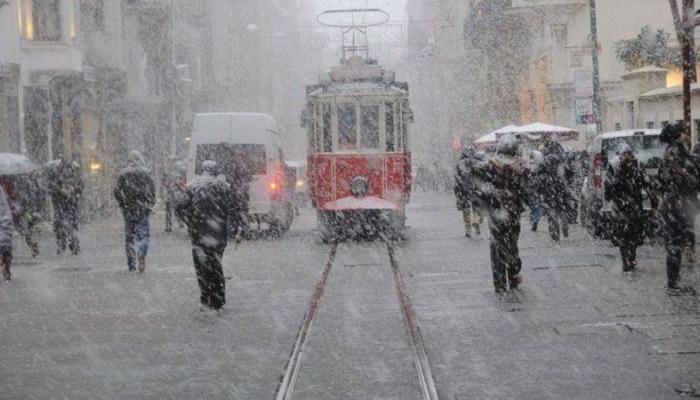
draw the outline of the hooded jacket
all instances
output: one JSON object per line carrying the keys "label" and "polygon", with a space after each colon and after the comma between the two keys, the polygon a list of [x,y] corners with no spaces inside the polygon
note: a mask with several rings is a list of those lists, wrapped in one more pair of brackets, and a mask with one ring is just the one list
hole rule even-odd
{"label": "hooded jacket", "polygon": [[155,185],[150,177],[141,153],[137,151],[133,151],[129,153],[127,167],[122,170],[119,175],[114,190],[114,196],[124,214],[125,219],[136,220],[146,217],[150,214],[151,210],[155,204]]}

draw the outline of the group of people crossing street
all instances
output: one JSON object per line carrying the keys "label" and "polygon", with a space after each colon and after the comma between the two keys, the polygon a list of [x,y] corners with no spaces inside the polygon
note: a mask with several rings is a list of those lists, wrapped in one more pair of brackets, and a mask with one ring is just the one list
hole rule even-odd
{"label": "group of people crossing street", "polygon": [[[555,243],[569,236],[569,223],[576,211],[577,198],[572,187],[576,173],[567,161],[566,152],[559,142],[547,141],[537,150],[531,151],[529,157],[522,157],[517,137],[506,134],[499,139],[495,155],[489,156],[469,147],[463,150],[456,165],[454,189],[458,208],[463,213],[467,238],[474,229],[478,233],[478,218],[486,214],[490,233],[490,250],[494,289],[499,293],[518,287],[523,281],[520,271],[522,265],[518,250],[521,214],[529,207],[531,229],[536,232],[541,215],[547,218],[550,237]],[[700,209],[700,150],[689,151],[690,141],[683,123],[664,127],[659,139],[666,147],[656,175],[645,174],[630,144],[623,140],[615,149],[616,161],[608,164],[605,173],[604,198],[610,203],[609,238],[612,245],[619,248],[623,272],[634,271],[637,265],[636,249],[642,245],[650,230],[644,225],[655,224],[660,227],[656,231],[664,241],[666,251],[667,289],[670,295],[693,293],[693,288],[681,285],[680,266],[684,250],[689,263],[695,263],[694,249],[695,243],[694,220]],[[645,209],[645,199],[651,204],[651,210]]]}

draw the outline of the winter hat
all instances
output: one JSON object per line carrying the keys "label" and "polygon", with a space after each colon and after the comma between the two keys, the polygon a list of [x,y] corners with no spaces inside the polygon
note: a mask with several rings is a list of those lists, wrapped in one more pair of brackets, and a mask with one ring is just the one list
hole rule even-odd
{"label": "winter hat", "polygon": [[668,124],[670,125],[665,126],[662,131],[660,135],[660,142],[667,144],[671,144],[675,142],[680,138],[681,134],[681,126],[677,125],[672,125]]}
{"label": "winter hat", "polygon": [[505,134],[499,139],[497,147],[497,153],[500,154],[515,156],[518,150],[518,142],[516,137],[511,134]]}
{"label": "winter hat", "polygon": [[210,160],[205,160],[202,164],[203,171],[211,174],[215,174],[217,169],[217,165],[216,161]]}
{"label": "winter hat", "polygon": [[623,141],[617,146],[616,153],[618,156],[622,156],[633,152],[633,150],[629,143],[625,141]]}

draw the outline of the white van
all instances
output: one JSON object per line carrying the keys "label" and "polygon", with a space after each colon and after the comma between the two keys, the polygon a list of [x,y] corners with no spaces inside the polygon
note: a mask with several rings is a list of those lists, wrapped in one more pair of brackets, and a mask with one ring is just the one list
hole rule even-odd
{"label": "white van", "polygon": [[188,161],[188,180],[201,173],[202,162],[209,159],[217,161],[221,173],[230,177],[237,171],[242,172],[249,182],[249,212],[250,222],[267,223],[272,231],[282,232],[288,230],[294,217],[292,202],[293,183],[289,183],[289,175],[286,170],[282,148],[282,136],[275,120],[267,114],[253,113],[201,113],[195,115],[194,130],[191,140]]}

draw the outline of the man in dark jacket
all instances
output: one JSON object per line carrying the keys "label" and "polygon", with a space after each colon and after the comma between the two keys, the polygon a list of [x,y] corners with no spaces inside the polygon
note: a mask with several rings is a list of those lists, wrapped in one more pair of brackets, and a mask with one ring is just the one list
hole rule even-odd
{"label": "man in dark jacket", "polygon": [[206,308],[218,310],[225,304],[225,283],[221,260],[226,247],[230,226],[230,221],[234,221],[233,230],[239,229],[240,225],[235,205],[234,193],[223,175],[217,175],[217,163],[208,159],[202,163],[203,175],[196,178],[188,187],[183,196],[176,201],[176,211],[178,215],[187,225],[193,249],[193,258],[201,294],[200,301]]}
{"label": "man in dark jacket", "polygon": [[457,202],[457,207],[462,213],[466,231],[465,236],[470,238],[472,227],[476,235],[480,235],[480,226],[482,218],[478,208],[473,202],[473,199],[477,190],[478,183],[473,172],[479,163],[483,162],[483,158],[478,155],[473,147],[467,147],[461,154],[455,172],[455,182],[454,191]]}
{"label": "man in dark jacket", "polygon": [[122,210],[125,222],[125,244],[128,269],[131,271],[135,270],[135,264],[137,260],[139,272],[143,273],[146,267],[145,258],[148,252],[149,240],[149,216],[155,203],[155,187],[146,167],[142,154],[136,150],[129,153],[127,167],[121,171],[114,189],[114,197]]}
{"label": "man in dark jacket", "polygon": [[58,245],[57,252],[59,254],[66,250],[67,245],[74,255],[79,253],[79,240],[77,234],[79,224],[80,204],[84,186],[81,176],[80,168],[77,163],[64,160],[56,160],[49,166],[48,173],[48,187],[53,206],[54,216],[54,231]]}
{"label": "man in dark jacket", "polygon": [[528,189],[526,170],[518,154],[518,146],[517,139],[511,135],[506,135],[499,139],[496,157],[490,160],[488,165],[477,172],[485,183],[480,193],[478,203],[482,204],[488,211],[490,234],[490,252],[495,292],[500,293],[506,291],[508,284],[512,290],[522,283],[520,272],[522,264],[519,254],[518,245],[520,230],[520,216],[525,209]]}
{"label": "man in dark jacket", "polygon": [[644,224],[643,191],[647,185],[644,176],[631,147],[627,142],[622,142],[616,150],[620,161],[614,165],[609,165],[606,173],[605,198],[612,203],[612,244],[620,248],[623,271],[630,271],[636,267],[636,248],[644,243]]}
{"label": "man in dark jacket", "polygon": [[567,181],[567,177],[569,173],[564,151],[560,144],[552,141],[545,143],[542,164],[538,170],[538,185],[539,187],[537,191],[540,195],[543,207],[544,213],[547,217],[550,236],[555,241],[559,241],[561,236],[568,237],[569,232],[568,225],[568,213],[570,206],[571,195]]}
{"label": "man in dark jacket", "polygon": [[684,123],[666,126],[662,131],[660,139],[667,147],[662,160],[659,175],[660,184],[662,189],[660,211],[664,226],[664,236],[667,254],[667,287],[670,294],[678,294],[684,292],[693,292],[692,288],[685,288],[680,286],[680,267],[682,251],[686,245],[692,230],[690,219],[690,208],[693,198],[697,196],[698,178],[686,144],[688,140]]}

